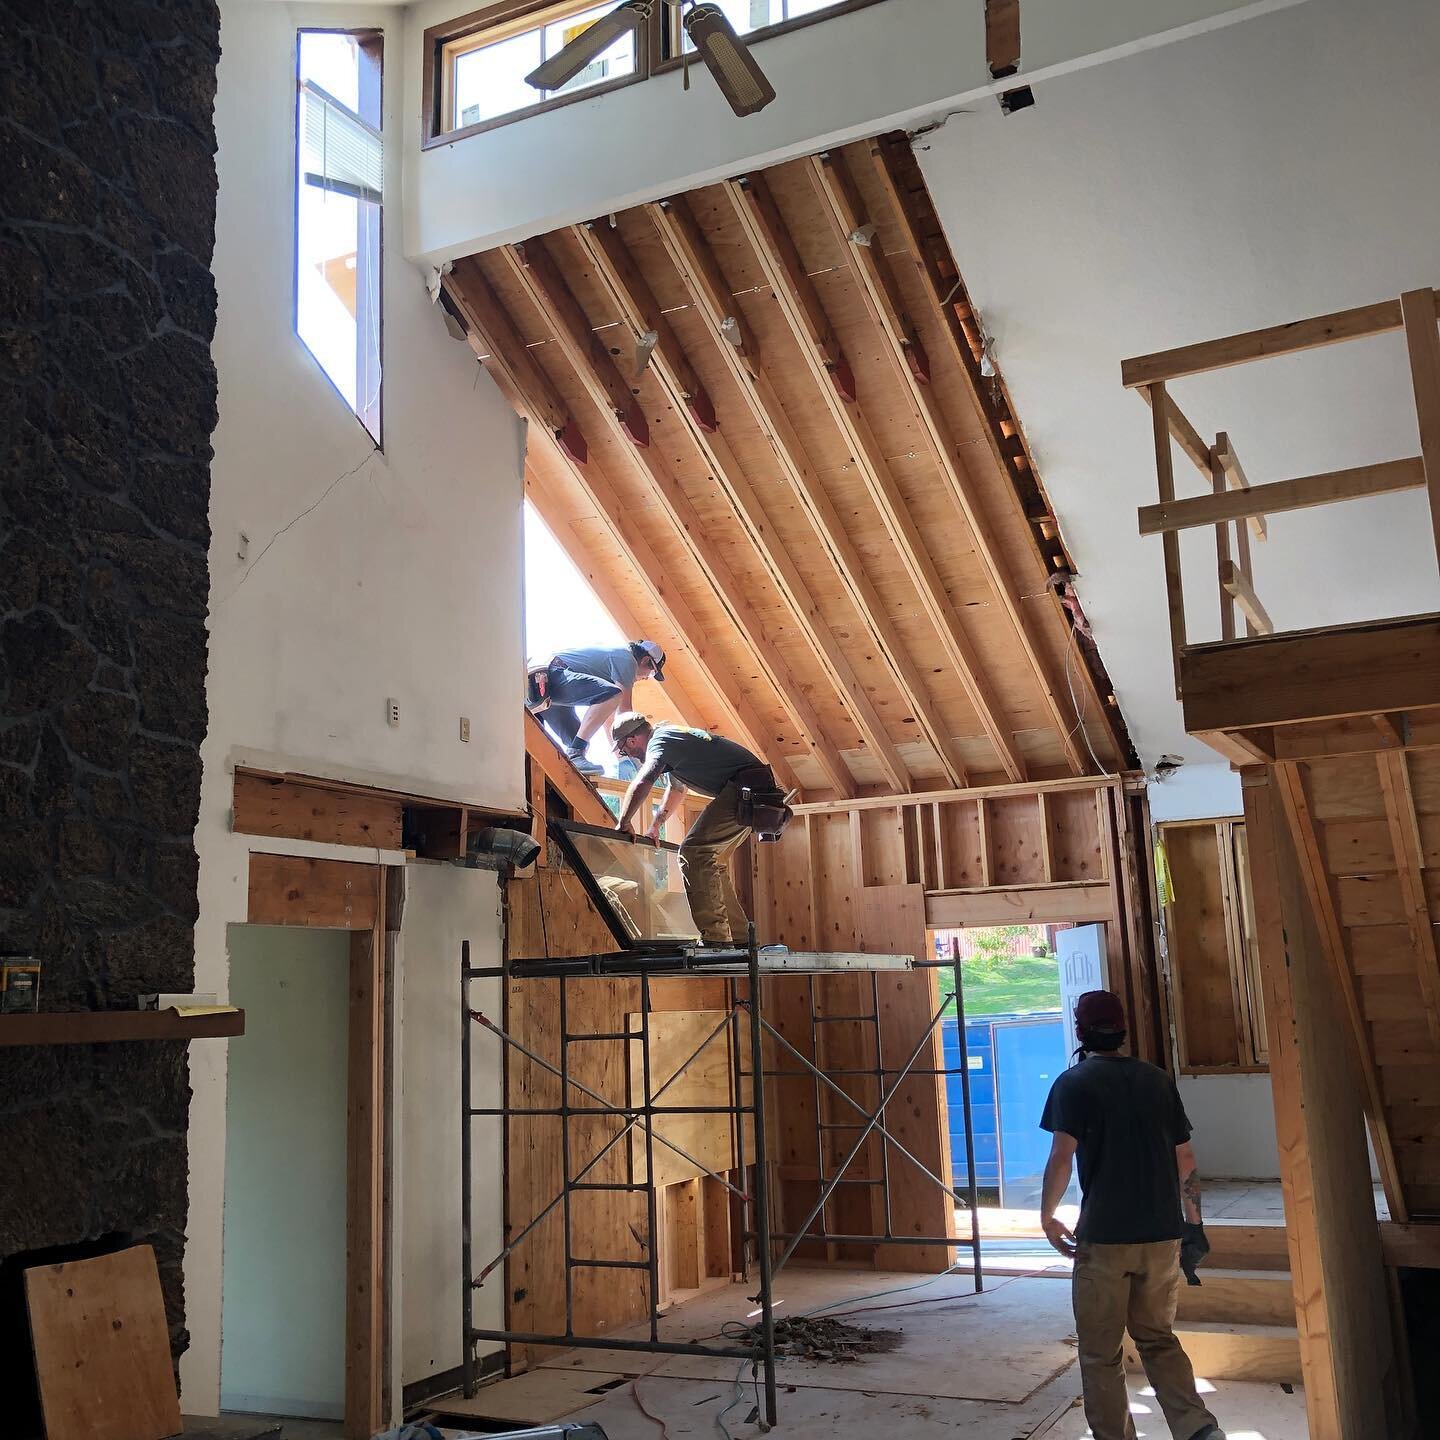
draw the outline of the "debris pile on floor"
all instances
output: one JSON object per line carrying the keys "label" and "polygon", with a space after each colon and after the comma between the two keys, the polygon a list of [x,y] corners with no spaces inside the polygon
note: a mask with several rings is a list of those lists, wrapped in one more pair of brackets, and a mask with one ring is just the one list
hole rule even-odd
{"label": "debris pile on floor", "polygon": [[902,1337],[898,1331],[873,1329],[849,1324],[839,1319],[800,1316],[777,1320],[775,1324],[775,1342],[778,1355],[821,1363],[852,1363],[864,1355],[888,1353],[898,1346]]}

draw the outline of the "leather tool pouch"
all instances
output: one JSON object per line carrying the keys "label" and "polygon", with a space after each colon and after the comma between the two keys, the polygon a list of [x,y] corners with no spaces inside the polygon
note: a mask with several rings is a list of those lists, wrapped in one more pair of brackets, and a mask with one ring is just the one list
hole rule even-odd
{"label": "leather tool pouch", "polygon": [[[773,776],[767,770],[759,772],[742,772],[737,778],[740,788],[736,814],[738,822],[750,828],[761,842],[778,840],[793,816],[793,812],[785,802],[785,792],[775,787]],[[745,783],[752,779],[759,783]]]}

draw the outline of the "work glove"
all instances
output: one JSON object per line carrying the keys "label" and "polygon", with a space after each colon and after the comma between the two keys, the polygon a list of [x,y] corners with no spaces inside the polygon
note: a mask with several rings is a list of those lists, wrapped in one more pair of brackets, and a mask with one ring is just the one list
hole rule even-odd
{"label": "work glove", "polygon": [[1210,1252],[1211,1248],[1201,1223],[1184,1222],[1180,1252],[1180,1264],[1189,1286],[1195,1287],[1201,1284],[1196,1272]]}

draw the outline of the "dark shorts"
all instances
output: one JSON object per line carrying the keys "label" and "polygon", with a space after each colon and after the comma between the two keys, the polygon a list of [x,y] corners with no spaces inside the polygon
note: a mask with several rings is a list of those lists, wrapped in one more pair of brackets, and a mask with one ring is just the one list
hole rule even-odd
{"label": "dark shorts", "polygon": [[549,669],[549,692],[552,704],[570,707],[595,705],[610,700],[620,693],[619,687],[612,682],[556,666]]}

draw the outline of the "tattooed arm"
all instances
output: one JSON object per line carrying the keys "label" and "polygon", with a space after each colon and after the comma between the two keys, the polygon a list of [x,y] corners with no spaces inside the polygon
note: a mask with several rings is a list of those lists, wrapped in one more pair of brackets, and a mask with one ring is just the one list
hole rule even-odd
{"label": "tattooed arm", "polygon": [[1187,1141],[1176,1147],[1176,1158],[1181,1187],[1183,1212],[1185,1221],[1194,1224],[1202,1224],[1201,1201],[1201,1190],[1195,1154],[1191,1143]]}

